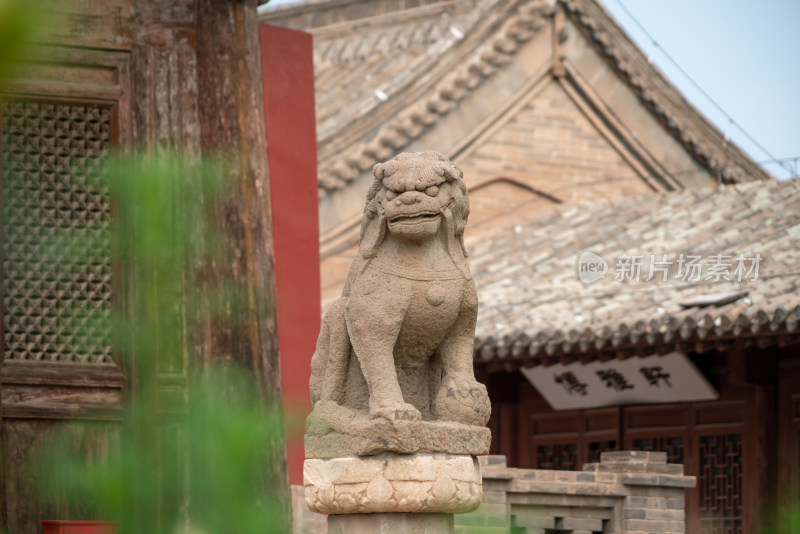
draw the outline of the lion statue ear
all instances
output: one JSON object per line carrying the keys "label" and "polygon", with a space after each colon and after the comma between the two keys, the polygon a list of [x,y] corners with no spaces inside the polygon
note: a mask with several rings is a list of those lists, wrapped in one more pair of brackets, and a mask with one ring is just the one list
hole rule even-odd
{"label": "lion statue ear", "polygon": [[466,196],[462,193],[459,182],[449,181],[441,185],[452,199],[450,203],[443,208],[442,212],[444,221],[443,228],[445,233],[444,246],[453,263],[467,280],[472,278],[468,264],[466,260],[467,256],[463,241],[463,235],[468,208]]}
{"label": "lion statue ear", "polygon": [[361,243],[359,255],[366,260],[373,258],[376,254],[386,235],[387,229],[387,225],[385,216],[381,210],[377,215],[363,221],[361,233]]}
{"label": "lion statue ear", "polygon": [[386,172],[386,163],[378,163],[373,168],[374,181],[367,194],[367,200],[362,220],[360,236],[360,246],[359,255],[365,260],[369,260],[375,256],[386,235],[387,226],[383,210],[378,200],[378,194],[383,186],[383,182]]}
{"label": "lion statue ear", "polygon": [[380,183],[384,177],[385,163],[378,163],[373,166],[373,175],[376,180]]}
{"label": "lion statue ear", "polygon": [[373,167],[374,180],[367,194],[366,203],[361,222],[359,248],[356,258],[351,265],[343,291],[343,296],[349,296],[351,288],[356,279],[364,270],[377,253],[386,235],[388,228],[383,210],[378,201],[378,194],[383,186],[383,180],[385,172],[385,164],[379,163]]}

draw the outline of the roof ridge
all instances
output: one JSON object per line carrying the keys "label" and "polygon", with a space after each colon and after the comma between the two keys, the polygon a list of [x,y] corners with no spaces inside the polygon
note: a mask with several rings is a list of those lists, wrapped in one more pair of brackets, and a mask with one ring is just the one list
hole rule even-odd
{"label": "roof ridge", "polygon": [[339,36],[353,37],[354,25],[359,30],[383,26],[395,26],[427,16],[432,12],[440,11],[446,7],[456,7],[465,2],[461,0],[444,0],[439,2],[406,8],[402,10],[383,13],[359,19],[340,22],[309,30],[316,39],[327,39]]}
{"label": "roof ridge", "polygon": [[[396,23],[382,27],[378,25],[370,28],[380,29],[382,33],[371,32],[353,33],[352,24],[343,23],[343,29],[335,34],[318,36],[314,31],[314,38],[318,41],[319,47],[314,50],[315,62],[319,60],[328,61],[335,64],[342,63],[365,57],[377,51],[387,53],[389,48],[393,50],[404,50],[414,45],[424,44],[439,39],[443,36],[448,34],[447,27],[452,25],[448,17],[435,19],[423,18],[403,21],[403,24]],[[415,27],[411,35],[404,35],[404,31],[410,27]],[[453,6],[453,2],[436,4],[437,7],[442,5]],[[383,47],[374,45],[383,43]],[[349,27],[350,31],[343,31]],[[393,18],[387,17],[388,21]]]}
{"label": "roof ridge", "polygon": [[[482,82],[497,72],[498,68],[509,62],[508,56],[514,55],[522,44],[530,40],[543,27],[542,18],[555,8],[545,0],[516,0],[512,5],[513,12],[495,33],[491,41],[478,47],[464,66],[446,76],[428,92],[428,96],[380,128],[372,140],[358,144],[336,160],[320,170],[319,178],[321,194],[342,188],[376,163],[388,158],[409,144],[437,122],[439,118],[447,114],[475,88]],[[486,2],[487,7],[493,2]]]}
{"label": "roof ridge", "polygon": [[[342,159],[341,155],[363,145],[363,139],[372,136],[380,126],[387,126],[390,120],[397,118],[403,110],[409,110],[408,100],[391,98],[396,94],[404,94],[408,91],[424,95],[419,97],[415,95],[414,102],[418,102],[433,90],[430,88],[452,74],[455,67],[443,70],[442,65],[453,62],[448,53],[452,50],[458,50],[456,57],[460,64],[464,49],[468,53],[483,41],[475,35],[482,35],[499,23],[487,22],[489,10],[502,9],[505,13],[517,0],[476,0],[477,7],[455,17],[448,17],[448,21],[457,18],[461,19],[457,28],[447,23],[442,25],[443,29],[448,26],[450,31],[445,31],[443,38],[432,42],[425,40],[426,51],[418,54],[405,69],[394,77],[393,81],[376,87],[375,98],[367,98],[356,111],[355,117],[348,125],[345,136],[334,136],[331,132],[318,129],[318,148],[321,173],[332,165],[330,158]],[[392,106],[399,105],[403,108],[386,112]],[[424,76],[413,76],[414,72],[424,72]],[[420,33],[420,29],[415,27],[415,34]],[[354,178],[361,171],[355,171]],[[337,189],[345,184],[330,189]]]}
{"label": "roof ridge", "polygon": [[[306,0],[298,2],[274,6],[265,5],[259,12],[259,21],[300,29],[311,32],[316,28],[322,28],[337,24],[341,20],[359,21],[385,12],[397,14],[429,5],[459,0],[416,0],[416,5],[406,7],[405,2],[382,2],[375,0]],[[367,11],[367,15],[359,11],[359,5]]]}
{"label": "roof ridge", "polygon": [[666,77],[645,59],[640,49],[596,0],[516,0],[510,6],[509,17],[494,34],[493,38],[471,55],[464,66],[447,75],[427,92],[427,96],[383,124],[372,139],[356,143],[348,149],[321,156],[319,183],[321,195],[340,189],[377,163],[402,150],[456,107],[469,93],[486,79],[494,75],[542,25],[542,17],[551,14],[560,4],[579,27],[583,28],[601,49],[601,54],[611,62],[645,105],[662,123],[667,130],[710,172],[718,168],[722,182],[730,183],[773,178],[736,146],[725,139],[718,130],[689,103]]}
{"label": "roof ridge", "polygon": [[[719,169],[723,180],[732,183],[749,179],[754,180],[773,178],[734,144],[728,141],[710,121],[686,99],[660,70],[648,60],[636,44],[597,0],[558,0],[577,23],[585,29],[591,38],[601,49],[602,54],[611,60],[617,69],[646,105],[662,122],[673,135],[698,158],[705,160],[704,166],[709,169]],[[735,160],[735,165],[723,165],[725,160]],[[706,140],[712,137],[713,145]]]}

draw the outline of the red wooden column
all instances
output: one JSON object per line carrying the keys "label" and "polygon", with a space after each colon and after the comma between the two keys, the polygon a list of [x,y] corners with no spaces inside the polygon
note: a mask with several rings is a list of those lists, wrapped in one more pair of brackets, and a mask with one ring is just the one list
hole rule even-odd
{"label": "red wooden column", "polygon": [[287,449],[290,484],[302,484],[303,444],[303,422],[311,408],[308,387],[311,360],[320,326],[320,273],[314,85],[312,49],[312,36],[304,32],[260,24],[260,32],[268,159],[272,198],[273,229],[278,336],[284,405],[287,417]]}

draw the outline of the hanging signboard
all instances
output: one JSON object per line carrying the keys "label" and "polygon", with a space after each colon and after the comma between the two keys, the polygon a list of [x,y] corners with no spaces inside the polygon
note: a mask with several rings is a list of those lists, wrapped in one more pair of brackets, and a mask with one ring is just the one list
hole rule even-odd
{"label": "hanging signboard", "polygon": [[548,367],[542,366],[521,370],[526,377],[550,404],[555,410],[587,408],[628,404],[668,403],[717,399],[718,394],[689,359],[683,354],[675,352],[664,356],[655,355],[642,358],[634,357],[625,360],[595,361],[587,364],[573,363],[568,365],[556,364]]}

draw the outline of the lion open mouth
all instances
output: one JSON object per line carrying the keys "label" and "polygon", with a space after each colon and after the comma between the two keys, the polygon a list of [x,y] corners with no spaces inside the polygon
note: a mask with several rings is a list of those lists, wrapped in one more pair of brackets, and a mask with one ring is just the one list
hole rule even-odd
{"label": "lion open mouth", "polygon": [[438,212],[423,212],[409,215],[398,215],[389,219],[389,224],[415,224],[434,221],[439,217],[440,213]]}

